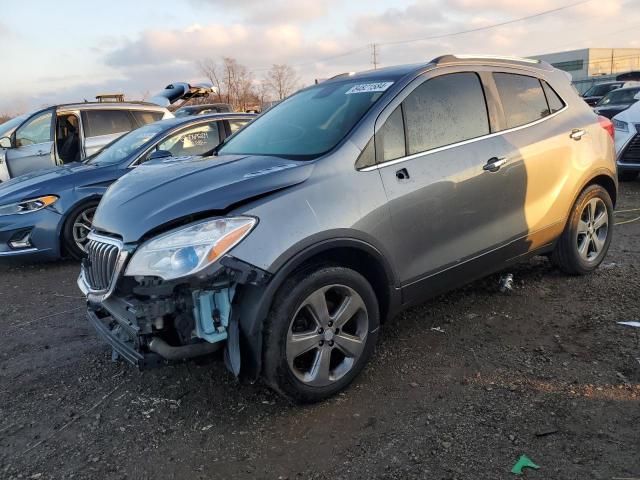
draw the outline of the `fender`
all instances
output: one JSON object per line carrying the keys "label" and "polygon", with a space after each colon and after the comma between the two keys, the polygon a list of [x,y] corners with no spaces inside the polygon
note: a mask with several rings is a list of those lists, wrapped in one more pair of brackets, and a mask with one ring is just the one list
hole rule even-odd
{"label": "fender", "polygon": [[401,301],[400,290],[395,287],[397,279],[391,266],[382,254],[375,247],[364,241],[352,238],[333,238],[316,243],[301,250],[282,265],[266,284],[262,285],[246,284],[236,297],[240,329],[240,345],[242,360],[241,378],[252,382],[256,380],[261,372],[262,358],[262,334],[264,322],[268,315],[274,298],[279,288],[288,276],[307,260],[323,252],[338,248],[348,247],[358,249],[371,255],[379,261],[382,266],[389,281],[389,316],[401,310]]}

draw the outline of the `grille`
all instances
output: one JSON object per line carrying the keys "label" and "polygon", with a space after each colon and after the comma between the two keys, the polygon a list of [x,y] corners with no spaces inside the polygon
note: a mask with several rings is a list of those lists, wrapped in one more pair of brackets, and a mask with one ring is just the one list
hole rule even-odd
{"label": "grille", "polygon": [[620,158],[620,163],[640,163],[640,132],[635,135],[626,147],[622,154]]}
{"label": "grille", "polygon": [[87,250],[88,261],[85,262],[84,267],[85,278],[92,290],[97,291],[104,291],[108,289],[115,274],[120,248],[116,245],[99,241],[95,239],[90,239],[86,246]]}

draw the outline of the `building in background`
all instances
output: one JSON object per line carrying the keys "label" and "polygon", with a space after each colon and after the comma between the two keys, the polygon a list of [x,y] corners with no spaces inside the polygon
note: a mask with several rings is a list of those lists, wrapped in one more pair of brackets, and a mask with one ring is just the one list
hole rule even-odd
{"label": "building in background", "polygon": [[626,48],[589,48],[584,49],[533,56],[532,58],[543,60],[562,70],[566,71],[572,75],[574,84],[580,93],[584,92],[595,83],[612,80],[619,74],[627,72],[640,70],[640,49]]}

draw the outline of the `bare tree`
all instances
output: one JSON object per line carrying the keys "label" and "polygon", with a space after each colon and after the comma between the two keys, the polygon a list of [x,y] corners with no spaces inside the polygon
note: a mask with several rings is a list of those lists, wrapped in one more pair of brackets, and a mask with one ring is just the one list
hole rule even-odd
{"label": "bare tree", "polygon": [[211,82],[214,87],[214,94],[218,103],[223,103],[222,90],[222,85],[220,81],[220,75],[218,67],[214,59],[210,58],[206,58],[196,63],[200,72],[203,75]]}
{"label": "bare tree", "polygon": [[298,87],[299,79],[295,71],[291,66],[282,64],[274,64],[270,70],[267,73],[264,81],[273,93],[277,100],[282,100],[294,92]]}
{"label": "bare tree", "polygon": [[223,57],[221,64],[217,64],[213,59],[206,59],[197,63],[201,74],[205,75],[217,89],[215,95],[217,101],[230,104],[237,110],[244,111],[249,104],[255,103],[256,96],[254,90],[253,74],[243,65],[238,63],[236,59],[229,57]]}

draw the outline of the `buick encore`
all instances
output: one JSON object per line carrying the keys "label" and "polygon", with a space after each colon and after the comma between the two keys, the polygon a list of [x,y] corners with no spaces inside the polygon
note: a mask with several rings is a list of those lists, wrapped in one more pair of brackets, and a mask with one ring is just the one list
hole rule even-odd
{"label": "buick encore", "polygon": [[88,320],[116,354],[141,368],[205,354],[221,348],[228,368],[242,379],[263,381],[297,403],[319,401],[345,388],[370,360],[383,322],[405,308],[534,255],[545,254],[563,271],[577,276],[591,272],[603,261],[611,240],[617,184],[612,124],[598,117],[576,93],[565,74],[538,60],[445,55],[428,63],[340,75],[296,93],[262,115],[205,156],[174,164],[141,166],[112,185],[97,208],[78,284],[88,298]]}

